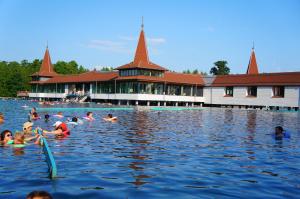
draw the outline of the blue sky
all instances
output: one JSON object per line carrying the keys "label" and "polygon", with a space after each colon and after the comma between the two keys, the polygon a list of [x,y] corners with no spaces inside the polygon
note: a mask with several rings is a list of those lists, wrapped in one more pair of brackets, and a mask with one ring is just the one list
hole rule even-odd
{"label": "blue sky", "polygon": [[42,59],[48,41],[52,62],[63,60],[67,61],[74,60],[88,68],[107,66],[117,67],[133,60],[138,37],[141,27],[141,19],[144,15],[144,22],[150,60],[171,70],[180,71],[187,69],[195,69],[208,72],[216,60],[227,60],[232,73],[246,73],[253,41],[260,72],[300,71],[300,0],[225,0],[185,0],[180,1],[166,0],[139,0],[100,1],[92,0],[51,0],[0,0],[0,60],[10,61],[27,59],[31,61],[36,58]]}

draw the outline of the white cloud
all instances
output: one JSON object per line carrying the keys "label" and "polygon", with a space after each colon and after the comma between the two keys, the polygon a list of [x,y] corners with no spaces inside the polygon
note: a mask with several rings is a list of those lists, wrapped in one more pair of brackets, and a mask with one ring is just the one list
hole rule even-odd
{"label": "white cloud", "polygon": [[[147,43],[151,45],[155,45],[162,44],[166,42],[166,39],[164,38],[155,38],[147,37],[146,39]],[[130,36],[120,36],[119,39],[125,41],[133,42],[137,42],[138,41],[138,37]]]}
{"label": "white cloud", "polygon": [[166,39],[164,38],[147,38],[147,42],[150,44],[156,45],[165,43],[166,41]]}
{"label": "white cloud", "polygon": [[88,48],[94,48],[106,51],[115,52],[129,52],[129,50],[126,46],[126,43],[122,42],[119,42],[107,40],[91,40],[87,45]]}

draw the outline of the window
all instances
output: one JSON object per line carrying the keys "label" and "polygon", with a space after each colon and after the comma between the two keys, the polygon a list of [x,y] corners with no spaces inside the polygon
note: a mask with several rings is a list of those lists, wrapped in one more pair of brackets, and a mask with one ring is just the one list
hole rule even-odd
{"label": "window", "polygon": [[225,97],[233,97],[233,87],[231,86],[227,87],[225,87]]}
{"label": "window", "polygon": [[247,96],[250,97],[257,97],[257,86],[249,86],[247,89]]}
{"label": "window", "polygon": [[273,97],[279,97],[283,98],[284,96],[284,86],[273,86]]}

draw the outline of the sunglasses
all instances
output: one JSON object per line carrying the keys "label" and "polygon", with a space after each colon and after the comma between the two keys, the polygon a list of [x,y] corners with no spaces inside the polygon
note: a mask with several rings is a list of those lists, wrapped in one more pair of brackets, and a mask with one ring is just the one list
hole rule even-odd
{"label": "sunglasses", "polygon": [[11,137],[13,135],[11,134],[6,134],[6,137]]}

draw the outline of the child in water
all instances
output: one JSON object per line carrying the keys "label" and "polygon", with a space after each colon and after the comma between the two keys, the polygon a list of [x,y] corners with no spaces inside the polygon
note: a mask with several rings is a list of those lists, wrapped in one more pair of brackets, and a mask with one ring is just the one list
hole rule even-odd
{"label": "child in water", "polygon": [[12,132],[9,130],[5,130],[1,132],[0,143],[4,145],[10,144],[14,143],[13,142]]}

